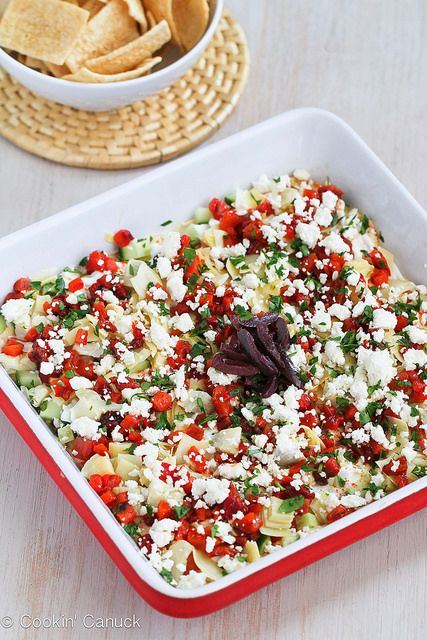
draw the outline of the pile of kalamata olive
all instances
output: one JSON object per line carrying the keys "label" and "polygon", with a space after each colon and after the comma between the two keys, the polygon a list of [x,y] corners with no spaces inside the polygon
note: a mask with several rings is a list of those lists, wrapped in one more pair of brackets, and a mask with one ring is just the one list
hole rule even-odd
{"label": "pile of kalamata olive", "polygon": [[224,373],[237,375],[243,377],[245,386],[253,388],[262,394],[265,399],[275,393],[280,383],[287,385],[294,385],[298,388],[302,388],[302,383],[297,371],[286,353],[290,345],[290,336],[285,320],[274,312],[269,312],[262,315],[243,320],[234,315],[230,318],[235,331],[227,343],[223,344],[219,353],[214,356],[212,363],[213,367]]}

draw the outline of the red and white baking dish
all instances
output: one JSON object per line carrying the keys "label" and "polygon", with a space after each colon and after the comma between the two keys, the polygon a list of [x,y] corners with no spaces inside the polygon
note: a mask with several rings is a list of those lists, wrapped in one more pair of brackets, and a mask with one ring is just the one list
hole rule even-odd
{"label": "red and white baking dish", "polygon": [[[307,168],[315,178],[324,179],[327,175],[345,191],[347,199],[374,219],[384,234],[387,247],[393,251],[405,275],[417,282],[427,284],[425,257],[427,253],[427,214],[351,128],[333,114],[315,109],[299,109],[278,116],[144,175],[130,182],[0,240],[1,297],[5,295],[13,281],[22,275],[39,276],[55,272],[58,268],[75,263],[95,247],[108,249],[103,234],[122,228],[131,228],[138,236],[151,232],[164,220],[183,221],[212,197],[230,192],[234,187],[246,185],[261,174],[275,175],[299,168]],[[52,434],[2,368],[0,374],[0,406],[7,416],[136,591],[152,606],[163,613],[179,617],[195,617],[218,610],[255,591],[422,508],[427,505],[427,478],[420,479],[377,502],[372,503],[275,553],[217,581],[191,591],[179,590],[167,584],[141,554],[91,488]]]}

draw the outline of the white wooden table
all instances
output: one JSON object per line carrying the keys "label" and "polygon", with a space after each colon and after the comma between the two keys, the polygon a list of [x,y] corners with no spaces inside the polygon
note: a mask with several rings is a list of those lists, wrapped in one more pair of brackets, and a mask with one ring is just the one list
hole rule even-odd
{"label": "white wooden table", "polygon": [[[126,632],[128,637],[156,640],[173,637],[182,640],[235,638],[312,640],[325,637],[329,640],[425,639],[426,583],[426,512],[422,512],[320,562],[213,616],[191,621],[174,621],[152,611],[131,589],[6,419],[0,418],[0,618],[11,615],[15,626],[10,630],[0,629],[0,639],[41,638],[123,638],[123,630],[85,630],[82,619],[87,613],[95,618],[138,616],[142,626]],[[425,207],[427,203],[426,165],[427,99],[427,3],[419,0],[228,0],[228,4],[247,32],[252,58],[250,81],[239,107],[214,139],[218,139],[286,109],[302,106],[317,106],[329,109],[348,120]],[[5,234],[140,174],[139,170],[108,173],[67,168],[38,159],[0,139],[0,234]],[[37,618],[74,617],[74,629],[26,630],[19,627],[19,617],[25,615]]]}

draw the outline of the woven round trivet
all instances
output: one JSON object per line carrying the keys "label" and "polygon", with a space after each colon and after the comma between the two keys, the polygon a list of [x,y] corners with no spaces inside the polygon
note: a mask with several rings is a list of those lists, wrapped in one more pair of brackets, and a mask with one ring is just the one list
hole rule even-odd
{"label": "woven round trivet", "polygon": [[162,162],[188,151],[214,133],[234,109],[243,91],[248,74],[249,57],[245,34],[229,13],[225,12],[210,44],[195,66],[173,85],[154,96],[111,112],[96,113],[77,110],[36,96],[0,69],[0,134],[23,149],[47,159],[67,165],[100,169],[132,168]]}

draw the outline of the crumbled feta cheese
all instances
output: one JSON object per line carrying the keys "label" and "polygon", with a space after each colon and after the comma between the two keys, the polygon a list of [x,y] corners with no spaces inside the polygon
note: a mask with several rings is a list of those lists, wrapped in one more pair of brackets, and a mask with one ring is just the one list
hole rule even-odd
{"label": "crumbled feta cheese", "polygon": [[261,434],[253,436],[253,441],[256,447],[260,448],[264,448],[268,441],[268,436],[264,434]]}
{"label": "crumbled feta cheese", "polygon": [[326,206],[320,206],[316,211],[314,218],[315,222],[319,225],[324,227],[328,227],[332,220],[332,214],[330,209]]}
{"label": "crumbled feta cheese", "polygon": [[161,520],[156,520],[153,524],[149,530],[149,534],[156,545],[160,548],[167,546],[171,542],[173,538],[173,532],[178,528],[179,524],[177,521],[168,518],[164,518]]}
{"label": "crumbled feta cheese", "polygon": [[[71,293],[67,295],[65,299],[68,304],[78,304],[78,298],[76,294],[72,293]],[[113,293],[109,291],[108,291],[104,293]]]}
{"label": "crumbled feta cheese", "polygon": [[131,415],[144,417],[148,417],[151,409],[151,402],[143,398],[132,398],[130,406],[124,405],[122,411],[128,412]]}
{"label": "crumbled feta cheese", "polygon": [[173,316],[170,321],[172,326],[183,333],[186,333],[190,331],[194,328],[194,323],[189,313],[184,313],[180,315]]}
{"label": "crumbled feta cheese", "polygon": [[181,237],[179,233],[174,231],[169,231],[164,234],[164,236],[160,243],[154,242],[153,245],[153,249],[154,255],[160,255],[170,259],[176,256],[181,246]]}
{"label": "crumbled feta cheese", "polygon": [[340,254],[349,251],[349,247],[342,238],[337,232],[332,232],[327,236],[320,242],[320,246],[325,248],[327,254],[334,253]]}
{"label": "crumbled feta cheese", "polygon": [[397,322],[397,318],[394,313],[381,308],[373,310],[373,317],[372,326],[373,328],[392,329],[396,327]]}
{"label": "crumbled feta cheese", "polygon": [[216,543],[215,538],[208,536],[206,538],[205,547],[206,553],[210,553],[214,550],[215,546]]}
{"label": "crumbled feta cheese", "polygon": [[346,306],[341,304],[333,303],[328,309],[328,313],[336,317],[340,320],[343,321],[351,316],[351,312],[349,308]]}
{"label": "crumbled feta cheese", "polygon": [[317,243],[321,238],[321,234],[320,230],[318,226],[315,222],[307,223],[299,222],[296,226],[296,233],[301,240],[311,249],[314,248]]}
{"label": "crumbled feta cheese", "polygon": [[381,425],[371,425],[370,428],[370,433],[372,438],[381,445],[388,449],[390,447],[390,443],[385,435],[383,428]]}
{"label": "crumbled feta cheese", "polygon": [[42,362],[40,365],[40,373],[43,375],[49,375],[53,373],[54,369],[55,368],[53,363],[49,362]]}
{"label": "crumbled feta cheese", "polygon": [[427,344],[427,331],[421,329],[415,326],[411,325],[407,327],[408,336],[412,343],[417,344]]}
{"label": "crumbled feta cheese", "polygon": [[120,425],[116,425],[112,431],[111,433],[111,437],[114,443],[115,442],[123,442],[124,440],[124,436],[122,432],[120,431],[121,427]]}
{"label": "crumbled feta cheese", "polygon": [[155,286],[150,289],[150,293],[152,297],[153,300],[157,301],[161,300],[165,300],[168,298],[168,294],[165,290],[160,287]]}
{"label": "crumbled feta cheese", "polygon": [[115,361],[114,356],[108,354],[101,359],[98,365],[95,366],[95,370],[96,374],[100,376],[104,376],[107,372],[111,370],[113,366]]}
{"label": "crumbled feta cheese", "polygon": [[194,589],[201,586],[205,584],[207,580],[207,576],[202,572],[192,570],[187,574],[181,576],[178,585],[179,588],[187,590]]}
{"label": "crumbled feta cheese", "polygon": [[406,457],[408,463],[412,463],[415,458],[417,457],[418,453],[414,448],[415,444],[416,443],[412,441],[407,443],[403,449],[402,448],[401,454]]}
{"label": "crumbled feta cheese", "polygon": [[242,282],[245,287],[252,289],[256,289],[259,285],[259,281],[258,277],[254,274],[245,274],[242,279]]}
{"label": "crumbled feta cheese", "polygon": [[98,428],[101,423],[94,420],[86,416],[82,416],[75,419],[71,424],[71,429],[80,436],[88,438],[90,440],[99,439],[100,435],[98,432]]}
{"label": "crumbled feta cheese", "polygon": [[197,478],[193,481],[192,488],[192,494],[195,499],[200,498],[204,500],[208,506],[212,506],[215,504],[220,504],[226,499],[229,494],[230,481],[226,479],[206,478]]}
{"label": "crumbled feta cheese", "polygon": [[211,382],[216,385],[228,385],[238,380],[238,376],[231,374],[226,374],[219,371],[212,367],[210,367],[207,372],[207,374]]}
{"label": "crumbled feta cheese", "polygon": [[427,355],[422,349],[409,348],[403,355],[404,363],[406,370],[413,370],[419,367],[424,367],[427,363]]}
{"label": "crumbled feta cheese", "polygon": [[240,478],[244,478],[247,476],[247,472],[241,463],[222,463],[217,469],[216,473],[222,477],[230,480],[234,480]]}
{"label": "crumbled feta cheese", "polygon": [[342,350],[336,341],[328,340],[325,345],[325,352],[326,356],[331,363],[331,364],[341,366],[345,364],[345,358],[344,354]]}
{"label": "crumbled feta cheese", "polygon": [[369,442],[370,438],[369,434],[363,427],[356,429],[351,432],[350,437],[353,443],[359,445],[359,444],[363,444]]}
{"label": "crumbled feta cheese", "polygon": [[81,376],[74,376],[69,380],[70,386],[71,386],[73,390],[88,389],[92,388],[93,386],[93,382],[86,378]]}
{"label": "crumbled feta cheese", "polygon": [[19,298],[17,299],[11,299],[4,303],[1,308],[1,312],[7,323],[13,323],[18,326],[21,326],[26,328],[30,326],[31,321],[30,317],[30,313],[34,305],[34,301],[31,299]]}
{"label": "crumbled feta cheese", "polygon": [[346,278],[347,283],[352,286],[356,286],[359,282],[360,278],[360,274],[355,270],[351,268]]}
{"label": "crumbled feta cheese", "polygon": [[236,558],[232,558],[227,555],[223,555],[225,556],[220,557],[218,561],[218,565],[228,574],[242,568],[244,564]]}
{"label": "crumbled feta cheese", "polygon": [[157,348],[161,351],[167,351],[171,346],[171,337],[167,329],[157,322],[153,320],[150,330],[149,335],[151,340]]}
{"label": "crumbled feta cheese", "polygon": [[322,203],[331,210],[335,208],[336,205],[338,200],[338,196],[333,192],[329,190],[328,191],[324,191],[322,194]]}
{"label": "crumbled feta cheese", "polygon": [[167,278],[167,287],[172,299],[178,302],[182,301],[188,289],[186,285],[184,285],[183,281],[183,277],[184,273],[182,268],[171,272]]}
{"label": "crumbled feta cheese", "polygon": [[329,314],[325,309],[323,303],[317,302],[315,308],[315,312],[311,320],[311,325],[316,329],[321,332],[325,332],[330,330],[331,326],[331,318]]}
{"label": "crumbled feta cheese", "polygon": [[276,454],[279,460],[279,464],[289,466],[305,458],[300,449],[298,442],[291,438],[290,435],[286,429],[282,427],[278,432],[276,439]]}
{"label": "crumbled feta cheese", "polygon": [[156,446],[148,442],[137,446],[134,451],[134,455],[142,457],[145,465],[150,468],[154,466],[158,458],[159,450],[158,446]]}
{"label": "crumbled feta cheese", "polygon": [[172,271],[172,267],[170,259],[164,256],[159,256],[158,260],[157,261],[157,269],[159,273],[159,274],[162,279],[167,278],[171,272]]}
{"label": "crumbled feta cheese", "polygon": [[221,285],[216,288],[216,296],[219,297],[223,297],[225,293],[225,286]]}
{"label": "crumbled feta cheese", "polygon": [[393,358],[387,349],[373,351],[363,347],[359,347],[357,359],[358,365],[365,369],[369,384],[373,385],[379,382],[384,386],[387,385],[396,374],[396,370]]}
{"label": "crumbled feta cheese", "polygon": [[277,239],[277,233],[275,229],[268,225],[262,225],[260,230],[264,238],[266,239],[268,244],[276,243]]}

